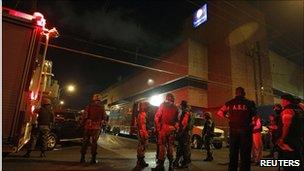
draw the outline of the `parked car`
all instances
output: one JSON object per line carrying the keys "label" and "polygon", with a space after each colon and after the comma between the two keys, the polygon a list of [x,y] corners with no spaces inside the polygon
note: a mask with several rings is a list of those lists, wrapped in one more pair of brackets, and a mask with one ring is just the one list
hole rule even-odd
{"label": "parked car", "polygon": [[51,131],[48,139],[47,146],[48,150],[53,150],[59,142],[70,141],[81,140],[81,139],[83,135],[83,128],[81,122],[82,122],[81,115],[78,111],[68,110],[64,111],[63,111],[55,113],[55,122],[51,129]]}
{"label": "parked car", "polygon": [[[194,126],[192,130],[192,148],[194,148],[198,149],[202,148],[203,144],[202,135],[202,131],[204,127],[205,119],[204,119],[200,117],[196,117],[194,122]],[[224,135],[224,130],[220,129],[215,127],[214,132],[214,136],[212,142],[213,146],[217,149],[218,149],[222,148],[223,142],[225,138]]]}

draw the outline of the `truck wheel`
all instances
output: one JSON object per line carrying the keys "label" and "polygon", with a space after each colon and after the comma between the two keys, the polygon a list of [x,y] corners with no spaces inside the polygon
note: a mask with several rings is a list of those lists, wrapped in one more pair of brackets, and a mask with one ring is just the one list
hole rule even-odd
{"label": "truck wheel", "polygon": [[42,138],[43,144],[46,148],[46,149],[50,151],[54,149],[56,147],[57,141],[57,136],[53,133],[49,133],[48,135],[44,135]]}
{"label": "truck wheel", "polygon": [[192,139],[192,148],[197,149],[201,149],[202,147],[202,141],[200,136],[194,135]]}

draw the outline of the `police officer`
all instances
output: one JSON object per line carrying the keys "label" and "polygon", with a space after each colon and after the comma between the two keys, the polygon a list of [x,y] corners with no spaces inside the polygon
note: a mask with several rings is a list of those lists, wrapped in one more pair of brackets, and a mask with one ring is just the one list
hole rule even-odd
{"label": "police officer", "polygon": [[302,164],[298,167],[284,167],[284,171],[286,170],[288,171],[290,170],[295,171],[303,169],[303,159],[302,152],[303,148],[304,116],[303,111],[298,105],[294,103],[294,99],[292,95],[287,94],[281,96],[281,104],[283,108],[283,111],[281,112],[282,124],[278,126],[281,131],[281,134],[279,140],[278,138],[277,144],[279,148],[279,159],[288,160],[300,160]]}
{"label": "police officer", "polygon": [[161,104],[156,113],[155,117],[155,121],[156,127],[158,134],[158,142],[157,140],[159,150],[158,151],[159,154],[157,155],[158,159],[157,161],[157,165],[154,169],[153,167],[152,170],[164,170],[165,152],[166,149],[167,151],[167,156],[169,160],[169,170],[173,170],[173,161],[174,139],[174,134],[178,128],[178,109],[174,103],[174,96],[170,93],[166,95],[166,101]]}
{"label": "police officer", "polygon": [[207,157],[203,160],[206,161],[212,161],[213,159],[211,148],[211,145],[214,134],[214,129],[215,125],[213,121],[212,120],[211,113],[209,112],[205,112],[207,113],[204,113],[205,122],[204,127],[202,132],[202,136],[204,140],[204,145],[207,152]]}
{"label": "police officer", "polygon": [[25,153],[24,157],[30,157],[30,154],[33,149],[34,151],[38,138],[41,138],[41,143],[40,150],[41,152],[40,157],[46,157],[45,152],[47,150],[48,136],[50,131],[50,127],[51,125],[54,121],[54,115],[50,99],[46,98],[43,98],[41,101],[41,108],[38,109],[33,112],[38,114],[37,121],[37,127],[34,126],[33,129],[34,129],[32,132],[30,144],[26,154]]}
{"label": "police officer", "polygon": [[229,101],[223,106],[221,108],[216,114],[222,117],[229,117],[229,142],[230,152],[229,156],[230,160],[229,165],[229,171],[236,171],[238,168],[238,162],[239,150],[240,152],[241,162],[240,171],[250,171],[251,148],[252,146],[252,124],[251,126],[252,119],[256,114],[256,110],[255,103],[245,98],[245,90],[241,87],[237,87],[235,93],[236,94],[235,98]]}
{"label": "police officer", "polygon": [[[175,168],[179,167],[184,168],[188,168],[188,165],[191,161],[190,157],[191,155],[191,149],[190,145],[191,135],[191,126],[190,124],[191,116],[189,108],[187,103],[188,102],[183,100],[180,105],[181,112],[180,112],[178,124],[179,124],[179,128],[177,133],[177,137],[178,144],[176,153],[176,157],[174,162],[174,166]],[[181,158],[183,159],[180,167],[180,162]]]}
{"label": "police officer", "polygon": [[95,94],[92,101],[86,108],[84,114],[84,130],[83,143],[81,149],[81,157],[80,162],[83,163],[85,162],[85,156],[87,149],[87,148],[90,143],[90,139],[92,139],[91,144],[91,153],[92,157],[91,160],[91,164],[93,164],[97,163],[96,159],[97,151],[97,140],[98,140],[101,128],[101,125],[105,118],[105,111],[104,107],[101,103],[101,95],[99,94]]}
{"label": "police officer", "polygon": [[139,113],[136,119],[137,123],[138,131],[138,137],[137,156],[137,164],[135,168],[133,169],[134,171],[141,170],[149,165],[146,163],[144,159],[145,157],[145,152],[148,141],[149,136],[147,128],[147,115],[148,105],[149,107],[148,102],[143,102],[139,104]]}

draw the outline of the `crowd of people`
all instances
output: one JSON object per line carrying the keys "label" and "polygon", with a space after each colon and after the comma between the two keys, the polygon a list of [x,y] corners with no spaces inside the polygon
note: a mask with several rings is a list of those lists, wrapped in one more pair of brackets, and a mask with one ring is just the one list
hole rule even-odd
{"label": "crowd of people", "polygon": [[[261,116],[257,114],[257,110],[254,102],[245,98],[246,93],[243,87],[237,87],[235,93],[235,97],[223,105],[216,114],[221,117],[229,119],[229,171],[234,171],[238,170],[239,158],[240,155],[240,171],[250,171],[251,166],[251,162],[258,163],[262,157],[263,145],[261,132],[262,130]],[[166,157],[169,161],[168,171],[176,168],[187,168],[191,162],[191,139],[192,123],[193,117],[190,111],[190,108],[185,100],[181,101],[180,105],[176,107],[174,97],[171,93],[167,93],[165,101],[161,104],[156,113],[154,118],[155,132],[157,142],[156,155],[156,167],[151,169],[156,171],[165,170],[164,165]],[[304,152],[303,147],[304,123],[303,104],[297,99],[290,95],[283,95],[281,98],[281,105],[278,104],[273,106],[274,114],[269,115],[269,133],[271,137],[272,146],[270,154],[265,157],[275,157],[274,153],[278,153],[278,159],[295,160],[300,160],[302,163],[300,167],[284,167],[284,170],[300,170],[303,166],[303,156]],[[106,117],[104,106],[101,103],[101,96],[97,93],[93,98],[92,102],[86,107],[84,119],[84,133],[83,142],[80,153],[81,153],[80,162],[84,164],[88,145],[91,144],[91,164],[97,163],[96,157],[97,153],[97,142],[101,129],[102,124]],[[136,119],[138,134],[137,162],[134,170],[141,170],[149,165],[145,160],[145,152],[149,137],[149,132],[147,126],[148,118],[147,114],[149,105],[146,101],[139,104],[139,110]],[[49,100],[43,99],[41,108],[38,112],[38,125],[37,129],[38,133],[33,135],[32,139],[27,152],[24,156],[29,157],[31,152],[35,146],[38,136],[42,136],[47,134],[49,130],[49,126],[54,120]],[[213,157],[211,145],[215,126],[210,112],[204,112],[205,121],[202,133],[203,141],[207,154],[205,161],[212,161]],[[46,149],[41,148],[41,157],[45,156]],[[175,141],[177,141],[176,154],[174,155]]]}

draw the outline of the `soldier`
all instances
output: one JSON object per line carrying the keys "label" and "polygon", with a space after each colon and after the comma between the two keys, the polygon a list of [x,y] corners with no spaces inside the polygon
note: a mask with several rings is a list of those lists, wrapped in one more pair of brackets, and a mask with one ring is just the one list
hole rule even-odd
{"label": "soldier", "polygon": [[277,144],[279,148],[279,159],[288,160],[300,160],[301,162],[301,166],[297,167],[284,167],[284,171],[286,170],[299,171],[304,168],[303,167],[303,160],[302,155],[303,143],[304,121],[304,115],[303,111],[295,102],[293,96],[287,94],[282,96],[281,97],[281,104],[283,108],[283,110],[281,113],[281,117],[282,121],[280,125],[279,126],[279,130],[281,130],[281,133],[279,138],[277,142]]}
{"label": "soldier", "polygon": [[104,107],[101,103],[101,95],[99,94],[95,94],[91,103],[87,106],[85,110],[84,123],[84,130],[83,143],[81,149],[81,157],[80,161],[81,163],[85,163],[85,156],[87,149],[88,146],[90,142],[90,139],[92,139],[91,144],[91,153],[92,157],[91,160],[91,164],[93,164],[97,163],[96,159],[97,151],[97,140],[98,140],[101,128],[101,125],[105,118],[105,111]]}
{"label": "soldier", "polygon": [[[181,110],[178,123],[179,123],[179,128],[177,134],[177,138],[178,144],[176,153],[176,157],[174,162],[174,166],[175,168],[179,167],[184,168],[188,168],[188,165],[191,161],[190,157],[191,155],[190,138],[191,140],[191,126],[190,124],[191,116],[187,102],[183,100],[180,105],[180,108]],[[181,156],[183,159],[180,167],[180,162]]]}
{"label": "soldier", "polygon": [[157,155],[158,159],[157,161],[157,165],[154,169],[153,167],[152,170],[164,170],[165,152],[166,149],[167,151],[167,156],[169,160],[169,171],[173,170],[173,161],[174,139],[174,134],[175,132],[178,128],[178,109],[174,104],[174,96],[170,93],[166,95],[166,101],[161,104],[156,113],[155,117],[155,121],[156,127],[158,134],[158,142],[157,140],[159,150],[158,151],[159,154]]}
{"label": "soldier", "polygon": [[210,112],[206,112],[205,114],[204,112],[204,117],[206,121],[205,122],[204,127],[202,132],[202,136],[204,140],[204,145],[206,149],[207,153],[207,157],[203,160],[206,161],[212,161],[213,159],[211,148],[211,145],[214,134],[214,128],[215,126],[211,116],[212,114]]}
{"label": "soldier", "polygon": [[138,133],[138,137],[137,156],[137,164],[135,168],[133,169],[134,171],[141,170],[149,165],[146,163],[144,159],[145,157],[145,152],[148,141],[149,136],[147,128],[147,116],[148,104],[147,102],[143,102],[139,104],[139,113],[136,119],[137,121]]}
{"label": "soldier", "polygon": [[217,113],[218,116],[223,117],[229,117],[229,143],[230,151],[229,156],[230,160],[229,165],[229,171],[236,171],[238,168],[238,164],[239,150],[240,152],[241,162],[240,171],[250,171],[250,160],[251,156],[252,138],[252,119],[256,114],[256,110],[255,103],[245,98],[245,92],[243,87],[237,87],[235,93],[236,94],[235,98],[229,101],[223,106],[221,108]]}
{"label": "soldier", "polygon": [[51,125],[54,121],[54,115],[50,99],[46,98],[43,98],[41,102],[41,108],[37,110],[36,110],[33,112],[38,114],[37,121],[37,127],[33,126],[33,130],[32,132],[30,144],[26,154],[25,153],[24,157],[30,157],[30,154],[33,149],[34,151],[38,138],[41,138],[41,144],[40,148],[41,152],[40,157],[46,157],[45,152],[47,149],[48,136],[50,131],[50,127]]}

